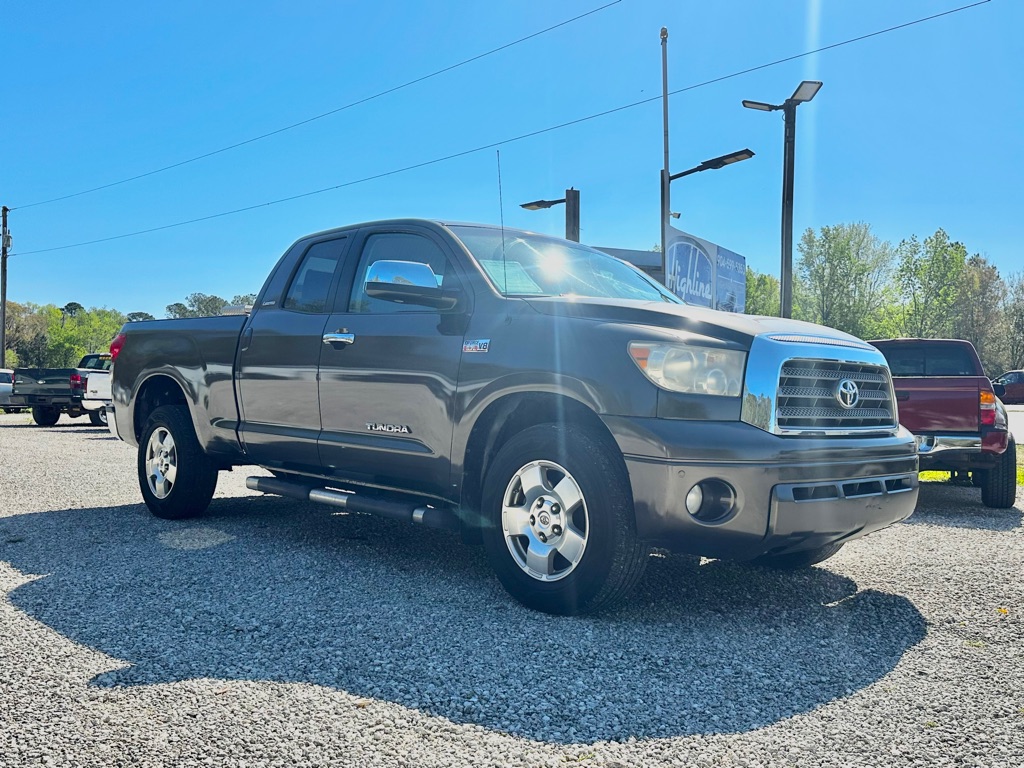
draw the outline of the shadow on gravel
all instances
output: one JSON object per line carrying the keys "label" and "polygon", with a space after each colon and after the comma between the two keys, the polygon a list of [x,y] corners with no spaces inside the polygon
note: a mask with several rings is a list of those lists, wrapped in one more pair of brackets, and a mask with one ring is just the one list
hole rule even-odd
{"label": "shadow on gravel", "polygon": [[109,434],[107,427],[99,427],[92,425],[88,419],[81,422],[58,423],[58,424],[50,427],[38,425],[34,423],[28,423],[12,424],[0,423],[0,430],[15,429],[31,429],[44,431],[57,432],[76,433],[101,432]]}
{"label": "shadow on gravel", "polygon": [[552,617],[523,609],[502,591],[478,548],[465,548],[451,535],[371,518],[332,513],[323,507],[267,497],[216,499],[205,518],[179,523],[156,520],[140,505],[59,511],[0,518],[0,558],[24,573],[44,575],[10,593],[12,604],[65,636],[126,663],[92,680],[98,686],[134,686],[196,678],[309,683],[536,740],[563,744],[748,731],[818,707],[880,680],[925,633],[925,620],[906,598],[857,588],[853,582],[822,567],[790,575],[719,562],[656,555],[632,602],[616,610],[585,618]]}
{"label": "shadow on gravel", "polygon": [[1008,531],[1024,525],[1024,515],[1017,506],[1007,509],[995,509],[984,506],[981,501],[981,493],[979,489],[942,483],[921,483],[917,509],[903,524],[918,524],[1000,531]]}

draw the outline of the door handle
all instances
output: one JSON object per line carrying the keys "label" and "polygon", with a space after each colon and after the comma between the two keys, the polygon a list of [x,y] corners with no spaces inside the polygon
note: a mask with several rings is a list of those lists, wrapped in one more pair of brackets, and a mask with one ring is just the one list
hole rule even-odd
{"label": "door handle", "polygon": [[344,332],[338,332],[336,333],[327,333],[322,336],[322,342],[325,344],[334,344],[339,343],[348,345],[349,344],[353,344],[355,340],[355,334]]}
{"label": "door handle", "polygon": [[253,329],[250,325],[243,333],[240,347],[241,351],[246,351],[250,346],[253,335]]}

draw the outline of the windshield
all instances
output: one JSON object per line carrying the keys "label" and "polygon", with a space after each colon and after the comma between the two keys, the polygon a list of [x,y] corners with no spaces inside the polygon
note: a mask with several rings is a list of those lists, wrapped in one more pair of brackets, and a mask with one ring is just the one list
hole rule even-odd
{"label": "windshield", "polygon": [[514,297],[567,296],[660,301],[681,304],[681,300],[636,268],[604,253],[561,240],[514,231],[480,227],[452,226],[452,230],[470,252],[502,295]]}

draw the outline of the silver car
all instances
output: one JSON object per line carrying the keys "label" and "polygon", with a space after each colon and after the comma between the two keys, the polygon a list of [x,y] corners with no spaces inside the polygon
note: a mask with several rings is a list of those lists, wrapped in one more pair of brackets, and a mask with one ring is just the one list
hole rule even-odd
{"label": "silver car", "polygon": [[6,413],[21,412],[21,407],[10,407],[10,398],[12,391],[13,371],[8,369],[0,369],[0,408]]}

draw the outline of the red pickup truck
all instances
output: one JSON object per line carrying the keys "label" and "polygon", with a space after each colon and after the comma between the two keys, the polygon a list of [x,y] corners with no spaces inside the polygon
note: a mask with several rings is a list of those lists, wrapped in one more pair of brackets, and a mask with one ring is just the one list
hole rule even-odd
{"label": "red pickup truck", "polygon": [[988,379],[975,349],[969,341],[937,339],[895,339],[870,341],[884,355],[891,369],[900,423],[916,436],[921,469],[970,473],[974,485],[981,488],[983,504],[995,508],[1013,507],[1016,494],[1016,448],[1013,436],[1009,433],[1006,412],[999,398],[1004,388]]}

